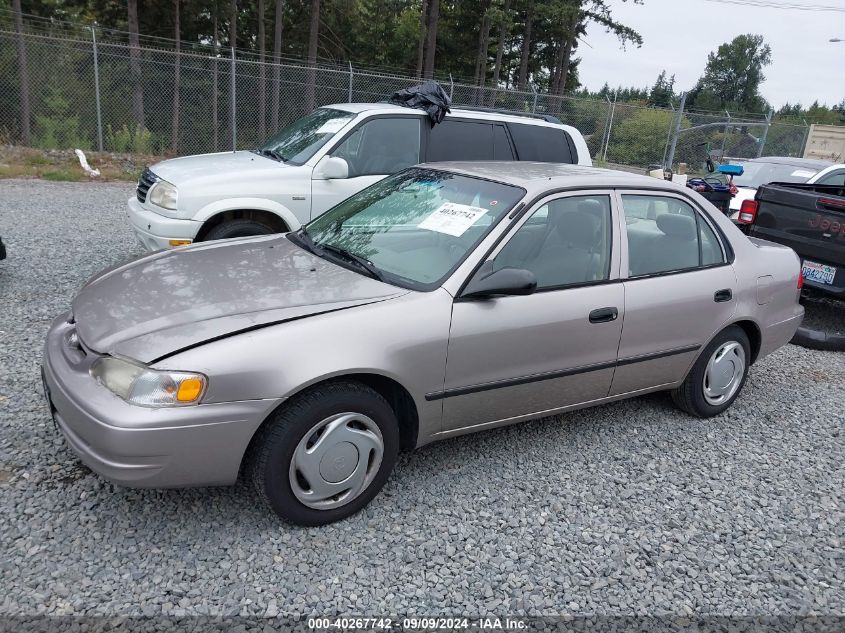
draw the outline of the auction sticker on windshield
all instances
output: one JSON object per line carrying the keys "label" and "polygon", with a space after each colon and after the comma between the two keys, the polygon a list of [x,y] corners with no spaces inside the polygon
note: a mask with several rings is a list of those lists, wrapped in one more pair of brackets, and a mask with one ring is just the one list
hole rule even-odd
{"label": "auction sticker on windshield", "polygon": [[832,266],[805,260],[802,264],[802,275],[805,280],[828,285],[832,285],[837,269]]}
{"label": "auction sticker on windshield", "polygon": [[456,203],[447,202],[442,205],[423,220],[417,227],[420,228],[442,233],[457,237],[461,236],[482,216],[487,213],[488,209]]}

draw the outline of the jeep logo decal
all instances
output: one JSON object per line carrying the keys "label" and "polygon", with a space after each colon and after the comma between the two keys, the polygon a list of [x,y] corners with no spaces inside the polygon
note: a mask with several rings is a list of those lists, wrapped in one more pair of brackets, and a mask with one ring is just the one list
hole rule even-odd
{"label": "jeep logo decal", "polygon": [[840,221],[817,214],[809,220],[809,226],[814,229],[818,229],[823,232],[827,233],[845,235],[845,222]]}

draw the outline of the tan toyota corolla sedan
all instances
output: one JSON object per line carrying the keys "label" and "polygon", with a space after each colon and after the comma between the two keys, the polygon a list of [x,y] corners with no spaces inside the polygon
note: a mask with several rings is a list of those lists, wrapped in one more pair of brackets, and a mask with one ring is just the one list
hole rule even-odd
{"label": "tan toyota corolla sedan", "polygon": [[799,260],[791,249],[746,237],[696,193],[661,180],[593,168],[548,163],[444,163],[408,169],[361,191],[294,233],[207,243],[146,256],[104,271],[89,282],[49,330],[43,362],[44,383],[55,423],[85,463],[108,479],[127,486],[158,487],[232,484],[243,471],[275,513],[295,523],[314,526],[344,518],[371,502],[388,478],[399,452],[436,440],[659,390],[670,391],[677,406],[694,416],[707,417],[722,413],[740,393],[752,363],[789,341],[801,321]]}

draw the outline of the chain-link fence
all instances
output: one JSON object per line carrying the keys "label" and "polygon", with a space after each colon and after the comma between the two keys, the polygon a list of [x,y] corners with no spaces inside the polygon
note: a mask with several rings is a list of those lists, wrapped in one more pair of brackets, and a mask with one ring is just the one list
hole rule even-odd
{"label": "chain-link fence", "polygon": [[[133,49],[122,34],[102,29],[29,27],[19,34],[11,23],[0,20],[0,144],[28,144],[46,149],[75,148],[163,155],[188,154],[254,147],[269,135],[317,106],[340,102],[372,102],[386,99],[395,91],[418,82],[414,77],[345,65],[323,64],[312,67],[298,61],[262,62],[251,52],[185,43],[177,54],[172,41],[145,38]],[[728,113],[698,113],[602,100],[558,96],[529,91],[475,86],[449,77],[438,77],[457,105],[469,105],[554,115],[582,132],[595,162],[644,169],[651,165],[686,162],[695,173],[708,157],[749,158],[762,155],[802,155],[808,127],[771,122],[763,115],[734,116]],[[29,95],[22,94],[24,76]],[[28,117],[23,101],[28,96]]]}

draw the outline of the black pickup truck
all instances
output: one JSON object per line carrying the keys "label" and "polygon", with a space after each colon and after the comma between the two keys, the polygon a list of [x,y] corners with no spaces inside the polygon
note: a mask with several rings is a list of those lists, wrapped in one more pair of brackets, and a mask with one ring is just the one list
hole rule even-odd
{"label": "black pickup truck", "polygon": [[791,247],[800,256],[802,263],[802,274],[805,286],[845,299],[845,186],[829,185],[781,183],[772,183],[759,187],[754,200],[746,200],[742,204],[737,221],[740,226],[744,226],[747,234]]}

